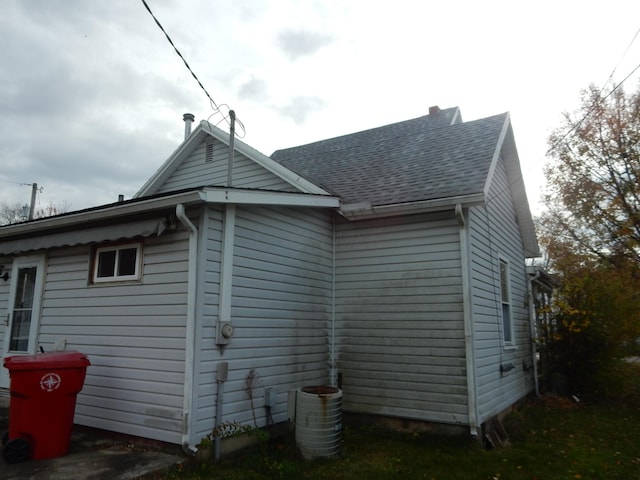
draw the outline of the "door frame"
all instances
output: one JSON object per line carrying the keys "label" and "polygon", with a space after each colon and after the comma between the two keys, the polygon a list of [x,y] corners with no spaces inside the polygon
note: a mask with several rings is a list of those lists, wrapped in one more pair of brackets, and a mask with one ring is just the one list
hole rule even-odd
{"label": "door frame", "polygon": [[[42,300],[44,289],[45,269],[46,263],[44,254],[28,255],[14,258],[12,265],[11,272],[9,294],[6,314],[0,325],[4,330],[2,346],[0,350],[0,358],[17,355],[31,355],[36,353],[38,345],[39,330],[42,305]],[[36,274],[33,297],[32,312],[29,334],[28,350],[25,352],[10,352],[9,347],[11,331],[13,324],[13,312],[15,305],[15,297],[17,289],[18,270],[25,267],[36,267]],[[9,373],[5,367],[0,364],[0,388],[9,388]]]}

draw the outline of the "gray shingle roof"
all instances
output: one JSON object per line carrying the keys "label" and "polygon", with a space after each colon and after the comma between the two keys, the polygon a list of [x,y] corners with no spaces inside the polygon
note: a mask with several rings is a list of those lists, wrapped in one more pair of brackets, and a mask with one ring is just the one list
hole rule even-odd
{"label": "gray shingle roof", "polygon": [[450,124],[455,115],[456,109],[441,110],[437,115],[428,115],[389,125],[296,147],[275,151],[271,158],[315,184],[341,197],[344,203],[369,202],[373,205],[387,205],[409,202],[424,201],[482,193],[502,130],[508,117],[507,113],[469,122]]}

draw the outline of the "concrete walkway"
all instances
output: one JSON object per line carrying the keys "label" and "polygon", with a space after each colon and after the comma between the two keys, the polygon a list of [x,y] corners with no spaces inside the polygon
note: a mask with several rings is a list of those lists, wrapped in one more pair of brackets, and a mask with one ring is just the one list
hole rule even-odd
{"label": "concrete walkway", "polygon": [[[159,473],[186,460],[177,446],[144,445],[130,442],[122,437],[117,437],[101,431],[79,427],[74,429],[69,452],[66,456],[53,459],[35,461],[31,460],[16,464],[7,464],[0,458],[0,480],[83,480],[88,479],[131,480],[141,478],[153,478],[155,473]],[[8,429],[8,409],[0,407],[0,434]]]}

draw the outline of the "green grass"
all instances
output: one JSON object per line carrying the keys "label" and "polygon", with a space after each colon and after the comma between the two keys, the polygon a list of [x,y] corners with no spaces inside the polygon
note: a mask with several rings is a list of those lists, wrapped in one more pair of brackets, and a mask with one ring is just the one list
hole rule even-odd
{"label": "green grass", "polygon": [[[640,394],[635,390],[621,399],[589,405],[551,397],[533,399],[506,418],[504,423],[510,437],[510,445],[499,449],[487,450],[471,439],[458,437],[442,437],[429,434],[403,434],[377,428],[347,425],[344,431],[344,447],[341,457],[333,460],[305,461],[297,456],[291,439],[282,439],[213,464],[185,464],[164,478],[190,480],[215,478],[231,480],[274,479],[370,479],[497,480],[640,479]],[[637,386],[640,371],[635,367],[629,378]]]}

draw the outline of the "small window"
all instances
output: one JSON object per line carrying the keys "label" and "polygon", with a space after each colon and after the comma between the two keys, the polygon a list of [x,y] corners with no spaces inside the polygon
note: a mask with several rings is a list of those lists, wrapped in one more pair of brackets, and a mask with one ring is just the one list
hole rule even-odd
{"label": "small window", "polygon": [[509,273],[509,265],[505,260],[500,260],[500,281],[501,303],[501,310],[503,333],[503,340],[506,345],[513,345],[513,327],[511,305],[510,278]]}
{"label": "small window", "polygon": [[140,243],[100,247],[96,249],[94,258],[93,273],[93,283],[105,282],[138,280],[140,277],[140,267],[141,247]]}

